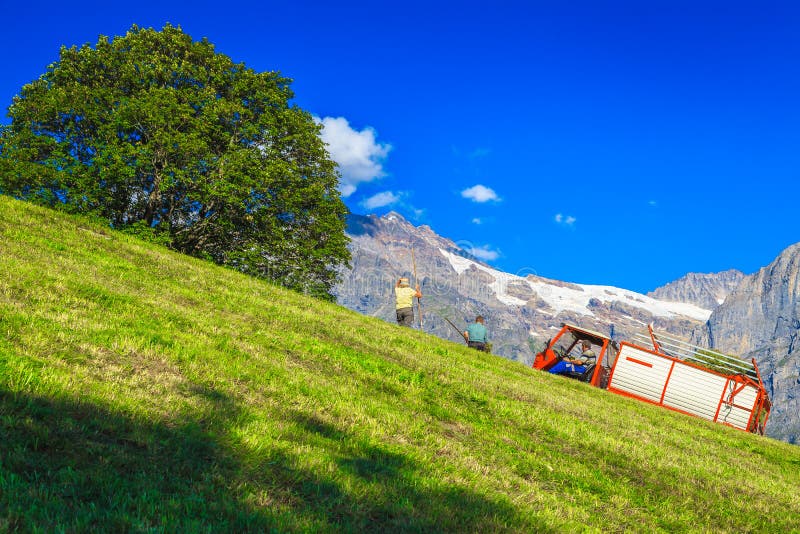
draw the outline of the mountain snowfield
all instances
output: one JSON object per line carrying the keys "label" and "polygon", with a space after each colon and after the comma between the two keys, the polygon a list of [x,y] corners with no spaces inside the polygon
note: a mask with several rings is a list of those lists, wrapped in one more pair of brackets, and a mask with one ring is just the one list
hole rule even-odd
{"label": "mountain snowfield", "polygon": [[472,268],[479,270],[491,276],[495,280],[489,286],[499,301],[510,306],[523,306],[529,303],[508,293],[508,289],[511,283],[528,285],[551,309],[537,307],[536,312],[555,316],[564,311],[573,312],[580,315],[595,316],[589,307],[590,300],[594,299],[604,303],[619,301],[640,309],[654,316],[670,318],[677,316],[683,316],[699,321],[707,321],[713,311],[688,303],[658,300],[636,292],[611,286],[579,284],[560,285],[511,274],[496,270],[471,260],[439,248],[439,252],[448,260],[455,271],[459,275]]}

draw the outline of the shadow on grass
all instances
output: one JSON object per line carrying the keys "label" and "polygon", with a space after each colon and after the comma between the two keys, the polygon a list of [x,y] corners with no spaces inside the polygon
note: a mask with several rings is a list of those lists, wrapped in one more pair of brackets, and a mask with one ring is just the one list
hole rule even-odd
{"label": "shadow on grass", "polygon": [[425,475],[425,468],[402,455],[364,441],[314,417],[294,416],[300,439],[314,441],[336,458],[336,469],[321,474],[303,467],[299,457],[271,450],[266,459],[244,466],[230,446],[230,437],[215,433],[241,416],[241,411],[231,399],[216,391],[194,387],[192,392],[203,397],[209,412],[163,422],[143,421],[84,402],[15,394],[0,388],[0,531],[95,531],[252,532],[289,531],[476,532],[514,530],[547,530],[532,518],[521,518],[510,504],[497,502],[466,488],[441,486]]}
{"label": "shadow on grass", "polygon": [[[0,389],[0,508],[0,530],[88,531],[93,530],[121,532],[155,530],[179,531],[268,529],[271,525],[269,515],[245,509],[227,488],[230,474],[236,470],[236,464],[204,426],[204,418],[175,420],[169,423],[143,421],[87,403],[70,399],[62,400],[10,393]],[[220,417],[235,417],[236,409],[228,399],[204,388],[192,392],[209,399]]]}
{"label": "shadow on grass", "polygon": [[[404,455],[391,451],[386,445],[372,443],[365,437],[346,432],[312,415],[294,412],[287,417],[308,434],[308,440],[335,453],[336,475],[326,478],[298,466],[296,459],[280,456],[272,460],[282,467],[270,474],[279,478],[276,485],[302,501],[304,510],[333,531],[408,532],[459,532],[548,531],[547,526],[534,517],[523,516],[510,504],[491,499],[468,488],[452,486],[441,483],[421,465]],[[356,498],[342,488],[354,486],[359,487]]]}

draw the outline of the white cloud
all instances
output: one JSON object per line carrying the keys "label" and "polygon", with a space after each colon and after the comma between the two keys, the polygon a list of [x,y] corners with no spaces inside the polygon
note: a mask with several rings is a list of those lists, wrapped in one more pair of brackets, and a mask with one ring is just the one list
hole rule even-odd
{"label": "white cloud", "polygon": [[500,199],[494,190],[483,185],[478,184],[462,191],[461,196],[469,199],[475,202],[482,203],[490,201],[499,201]]}
{"label": "white cloud", "polygon": [[649,205],[654,207],[657,206],[657,201],[655,200],[650,200],[648,203]]}
{"label": "white cloud", "polygon": [[362,201],[361,205],[370,210],[394,204],[401,200],[401,195],[393,193],[392,191],[387,191],[378,193]]}
{"label": "white cloud", "polygon": [[482,224],[482,220],[481,219],[476,217],[477,218],[473,218],[471,222],[474,224],[478,225]]}
{"label": "white cloud", "polygon": [[470,247],[464,250],[468,253],[481,260],[487,261],[491,261],[497,259],[500,255],[499,251],[491,250],[490,245],[485,245],[478,247]]}
{"label": "white cloud", "polygon": [[339,169],[342,175],[340,186],[342,196],[347,197],[354,193],[360,183],[369,182],[380,178],[386,175],[383,169],[383,163],[392,147],[387,143],[381,143],[376,140],[377,134],[373,128],[367,127],[360,131],[353,129],[345,117],[314,118],[322,125],[321,138],[326,145],[332,159],[339,165]]}
{"label": "white cloud", "polygon": [[568,226],[572,226],[577,220],[574,216],[569,215],[565,215],[558,213],[555,217],[555,222],[561,224]]}

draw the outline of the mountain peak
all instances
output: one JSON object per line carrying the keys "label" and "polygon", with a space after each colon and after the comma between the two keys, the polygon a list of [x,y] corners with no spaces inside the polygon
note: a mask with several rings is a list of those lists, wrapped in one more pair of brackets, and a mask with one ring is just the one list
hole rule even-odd
{"label": "mountain peak", "polygon": [[393,210],[391,210],[380,218],[387,221],[391,221],[408,222],[401,214]]}
{"label": "mountain peak", "polygon": [[713,310],[723,302],[729,293],[733,291],[745,276],[742,272],[735,269],[715,273],[688,273],[679,279],[669,283],[647,294],[649,296],[660,300],[692,303],[703,308]]}

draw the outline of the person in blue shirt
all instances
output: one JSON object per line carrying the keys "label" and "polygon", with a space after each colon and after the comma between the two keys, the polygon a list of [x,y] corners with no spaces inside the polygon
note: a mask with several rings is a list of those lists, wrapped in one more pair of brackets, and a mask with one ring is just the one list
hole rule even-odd
{"label": "person in blue shirt", "polygon": [[468,325],[467,330],[464,331],[463,335],[469,347],[486,352],[487,350],[487,331],[484,322],[484,318],[480,315],[476,317],[475,322]]}
{"label": "person in blue shirt", "polygon": [[586,339],[581,342],[582,353],[577,358],[573,358],[566,356],[549,370],[550,373],[555,374],[577,373],[581,374],[585,372],[588,366],[596,363],[596,356],[591,347],[591,343]]}

